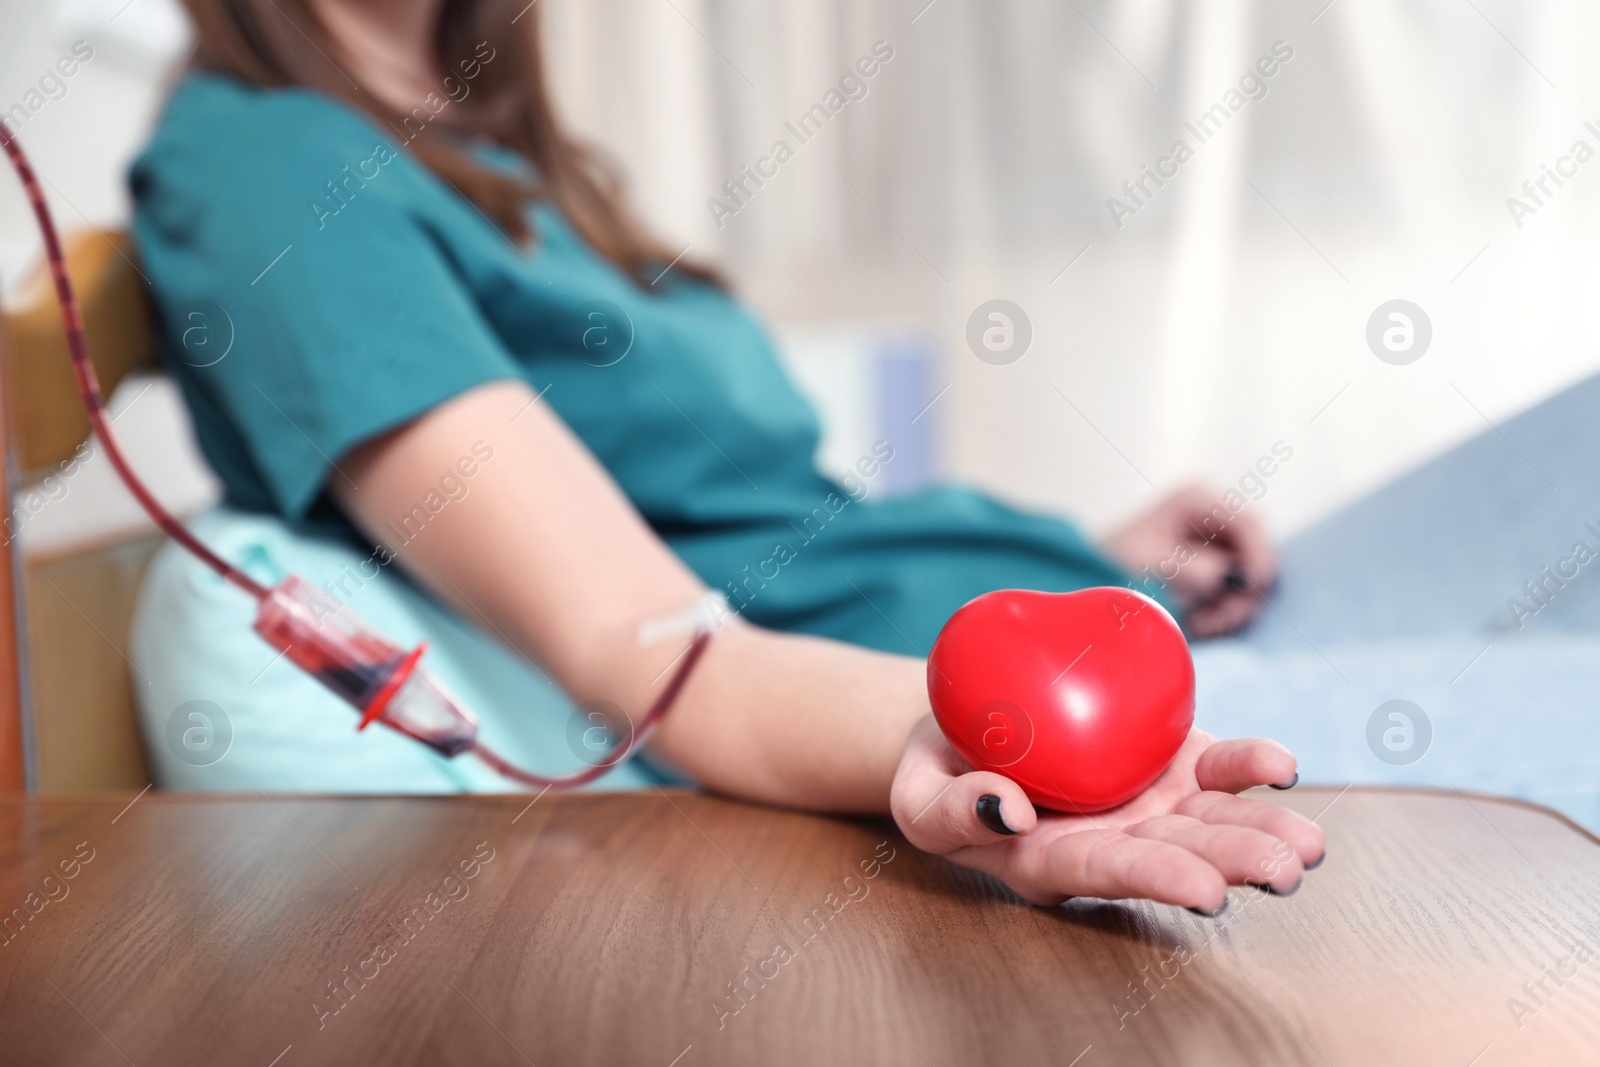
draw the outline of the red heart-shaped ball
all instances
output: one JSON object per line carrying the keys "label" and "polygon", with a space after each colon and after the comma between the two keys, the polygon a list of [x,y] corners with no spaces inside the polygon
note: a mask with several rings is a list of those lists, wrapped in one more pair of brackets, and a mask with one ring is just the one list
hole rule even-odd
{"label": "red heart-shaped ball", "polygon": [[1150,785],[1169,766],[1192,726],[1195,700],[1193,663],[1186,640],[1174,619],[1156,601],[1125,587],[1098,587],[1065,593],[1007,589],[982,595],[960,608],[943,627],[928,658],[927,678],[932,710],[947,740],[972,767],[1002,774],[1018,783],[1037,806],[1070,813],[1100,811],[1126,802]]}

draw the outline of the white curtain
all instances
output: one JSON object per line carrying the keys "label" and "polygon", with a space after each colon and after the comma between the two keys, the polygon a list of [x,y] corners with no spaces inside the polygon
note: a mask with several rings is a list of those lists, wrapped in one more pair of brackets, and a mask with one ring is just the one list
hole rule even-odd
{"label": "white curtain", "polygon": [[[931,322],[945,339],[945,466],[1021,500],[1070,509],[1104,523],[1185,475],[1227,484],[1281,439],[1296,451],[1260,506],[1279,528],[1299,526],[1397,470],[1595,369],[1594,265],[1600,162],[1583,167],[1518,229],[1505,201],[1583,137],[1600,150],[1582,102],[1600,99],[1600,9],[1578,1],[1532,5],[1503,1],[1056,0],[751,3],[747,0],[540,0],[570,116],[625,163],[647,216],[693,254],[721,259],[764,311],[783,320],[898,317]],[[1034,323],[1033,349],[1011,367],[979,363],[963,341],[967,315],[994,296],[1017,302]],[[1405,368],[1379,362],[1364,341],[1368,315],[1393,297],[1417,302],[1433,322],[1431,350]],[[799,145],[786,129],[881,40],[894,56],[814,139]],[[1294,54],[1204,145],[1185,130],[1278,43]],[[794,142],[795,155],[719,229],[706,202],[780,138]],[[1118,228],[1106,202],[1183,137],[1195,156]]]}

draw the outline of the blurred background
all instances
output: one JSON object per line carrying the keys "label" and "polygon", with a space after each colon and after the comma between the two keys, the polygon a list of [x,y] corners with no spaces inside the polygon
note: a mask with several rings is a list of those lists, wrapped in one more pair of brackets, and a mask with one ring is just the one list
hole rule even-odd
{"label": "blurred background", "polygon": [[[1573,0],[1518,5],[1510,0],[806,0],[537,0],[568,122],[605,147],[629,176],[634,204],[674,246],[721,265],[780,333],[793,374],[821,405],[830,428],[822,465],[838,472],[881,437],[897,446],[897,489],[940,475],[976,482],[1018,503],[1070,512],[1101,530],[1182,479],[1232,485],[1279,441],[1294,451],[1253,505],[1278,534],[1289,534],[1382,480],[1596,369],[1600,342],[1594,307],[1600,214],[1599,8]],[[31,151],[63,226],[117,228],[128,221],[124,174],[185,60],[189,32],[176,0],[0,0],[0,112]],[[188,443],[181,406],[163,380],[127,382],[112,405],[141,469],[180,512],[204,508],[217,489]],[[26,550],[51,551],[141,525],[135,506],[96,459],[23,527]],[[6,180],[0,198],[0,291],[12,300],[39,257],[25,198]],[[1369,319],[1390,300],[1411,301],[1412,348],[1399,356],[1369,342]],[[68,78],[54,72],[80,41],[93,53]]]}

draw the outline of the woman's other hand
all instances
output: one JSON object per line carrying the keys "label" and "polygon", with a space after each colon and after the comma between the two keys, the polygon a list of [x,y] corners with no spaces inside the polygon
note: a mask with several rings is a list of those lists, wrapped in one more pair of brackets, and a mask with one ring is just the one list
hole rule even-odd
{"label": "woman's other hand", "polygon": [[999,774],[972,770],[947,743],[930,714],[913,728],[891,790],[891,810],[900,829],[914,846],[998,878],[1034,905],[1052,906],[1077,895],[1108,899],[1147,898],[1215,915],[1225,904],[1228,886],[1254,884],[1284,895],[1298,888],[1306,866],[1320,863],[1326,848],[1324,832],[1303,816],[1266,802],[1235,795],[1256,785],[1291,785],[1297,774],[1294,755],[1276,743],[1259,739],[1218,741],[1194,729],[1170,766],[1146,791],[1120,807],[1086,816],[1037,811],[1018,785]]}
{"label": "woman's other hand", "polygon": [[1276,559],[1265,530],[1253,514],[1230,506],[1219,493],[1193,485],[1174,492],[1105,540],[1104,549],[1138,577],[1152,575],[1171,585],[1184,609],[1186,626],[1197,637],[1232,633],[1250,620],[1276,576]]}

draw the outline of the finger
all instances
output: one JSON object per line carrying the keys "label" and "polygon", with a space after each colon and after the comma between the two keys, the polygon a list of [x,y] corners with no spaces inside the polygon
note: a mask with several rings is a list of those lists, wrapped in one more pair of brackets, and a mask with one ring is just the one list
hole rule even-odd
{"label": "finger", "polygon": [[1178,589],[1192,604],[1203,605],[1227,594],[1226,576],[1236,563],[1233,553],[1217,545],[1201,543],[1191,549],[1188,558],[1183,561],[1174,582]]}
{"label": "finger", "polygon": [[1219,792],[1202,792],[1183,801],[1176,811],[1209,824],[1230,824],[1252,827],[1273,836],[1291,847],[1303,865],[1315,866],[1326,853],[1326,838],[1323,830],[1304,816],[1275,804]]}
{"label": "finger", "polygon": [[1235,511],[1217,497],[1202,490],[1194,490],[1183,496],[1183,505],[1189,510],[1187,524],[1197,543],[1210,544],[1224,550],[1229,560],[1229,567],[1237,566],[1248,583],[1246,589],[1253,595],[1259,595],[1274,582],[1277,574],[1276,553],[1265,527],[1254,514],[1244,511]]}
{"label": "finger", "polygon": [[1199,539],[1229,548],[1246,567],[1250,577],[1265,582],[1276,570],[1275,552],[1265,527],[1256,515],[1246,510],[1235,510],[1220,497],[1202,491],[1197,495],[1184,498],[1189,510],[1189,527]]}
{"label": "finger", "polygon": [[1279,895],[1287,895],[1298,889],[1303,875],[1303,868],[1298,856],[1289,844],[1261,830],[1233,824],[1211,824],[1183,815],[1174,814],[1155,818],[1127,827],[1129,836],[1166,842],[1194,853],[1212,866],[1231,884],[1267,885]]}
{"label": "finger", "polygon": [[964,846],[991,844],[1033,831],[1038,817],[1026,794],[1011,780],[987,771],[959,772],[960,762],[929,717],[914,729],[891,790],[891,810],[899,827],[914,846],[941,856]]}
{"label": "finger", "polygon": [[1184,619],[1189,630],[1197,636],[1207,637],[1233,633],[1243,627],[1258,610],[1259,602],[1252,594],[1230,594],[1191,611]]}
{"label": "finger", "polygon": [[1003,852],[1005,870],[993,872],[1035,903],[1054,904],[1073,896],[1091,896],[1106,899],[1145,898],[1215,914],[1226,904],[1227,881],[1215,867],[1194,852],[1172,844],[1099,829],[1087,829],[1060,837],[1041,850],[1023,847]]}
{"label": "finger", "polygon": [[[964,846],[992,844],[1030,833],[1037,824],[1037,814],[1025,793],[1013,782],[997,774],[979,771],[947,779],[925,804],[915,810],[896,807],[897,821],[910,842],[924,851],[944,855]],[[925,787],[917,791],[919,796],[928,795]]]}
{"label": "finger", "polygon": [[1235,793],[1260,785],[1271,785],[1281,788],[1290,788],[1298,779],[1297,762],[1290,751],[1276,742],[1263,739],[1234,739],[1214,743],[1201,754],[1196,763],[1195,774],[1201,789]]}
{"label": "finger", "polygon": [[1245,575],[1256,588],[1254,592],[1258,594],[1270,586],[1276,577],[1277,569],[1276,554],[1265,527],[1254,515],[1247,512],[1240,512],[1232,517],[1226,529],[1227,540],[1236,551]]}

